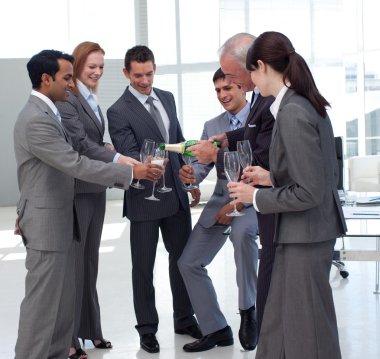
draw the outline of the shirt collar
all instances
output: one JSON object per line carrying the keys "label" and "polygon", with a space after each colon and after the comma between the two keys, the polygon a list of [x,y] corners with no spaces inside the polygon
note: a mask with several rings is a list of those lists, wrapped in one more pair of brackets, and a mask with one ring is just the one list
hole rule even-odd
{"label": "shirt collar", "polygon": [[96,94],[84,84],[79,80],[77,78],[76,83],[77,87],[81,95],[87,100],[88,100],[89,96],[92,95],[96,102],[97,105],[98,103],[98,102]]}
{"label": "shirt collar", "polygon": [[[246,102],[246,104],[240,112],[238,112],[235,116],[239,121],[241,123],[244,125],[248,114],[250,110],[250,103],[248,102]],[[232,116],[234,116],[231,112],[227,111],[227,113],[229,121],[231,121]]]}
{"label": "shirt collar", "polygon": [[53,102],[52,102],[50,98],[38,91],[34,90],[32,90],[30,94],[39,98],[48,105],[53,112],[56,116],[59,115],[59,112],[57,108]]}
{"label": "shirt collar", "polygon": [[270,110],[274,118],[276,119],[279,109],[281,102],[290,85],[291,84],[286,84],[288,85],[284,85],[276,97],[275,100],[270,107]]}
{"label": "shirt collar", "polygon": [[150,95],[146,95],[141,93],[135,89],[134,89],[132,85],[128,85],[130,86],[128,88],[131,93],[144,105],[146,101],[149,96],[154,97],[152,98],[158,101],[159,101],[158,97],[152,88]]}

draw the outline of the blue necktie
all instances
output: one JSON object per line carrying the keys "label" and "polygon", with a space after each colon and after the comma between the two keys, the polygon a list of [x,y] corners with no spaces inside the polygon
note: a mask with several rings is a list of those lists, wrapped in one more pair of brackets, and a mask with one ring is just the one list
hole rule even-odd
{"label": "blue necktie", "polygon": [[241,126],[241,124],[239,120],[236,116],[233,115],[230,119],[230,126],[231,130],[235,130],[240,128]]}
{"label": "blue necktie", "polygon": [[59,123],[60,121],[61,123],[61,116],[58,110],[55,115]]}
{"label": "blue necktie", "polygon": [[101,118],[98,109],[98,105],[94,95],[92,94],[90,94],[87,99],[87,101],[89,104],[91,108],[97,117],[100,123],[101,123]]}

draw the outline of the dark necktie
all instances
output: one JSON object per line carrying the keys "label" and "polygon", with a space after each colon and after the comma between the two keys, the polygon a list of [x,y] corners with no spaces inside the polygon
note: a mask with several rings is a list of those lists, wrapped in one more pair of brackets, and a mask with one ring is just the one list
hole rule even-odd
{"label": "dark necktie", "polygon": [[259,93],[255,93],[255,91],[253,91],[251,99],[251,107],[250,105],[251,109],[254,105],[258,97]]}
{"label": "dark necktie", "polygon": [[153,102],[153,97],[149,96],[146,101],[149,105],[149,111],[152,117],[156,123],[166,143],[167,141],[168,143],[168,137],[167,132],[165,128],[163,120],[159,111],[155,106]]}

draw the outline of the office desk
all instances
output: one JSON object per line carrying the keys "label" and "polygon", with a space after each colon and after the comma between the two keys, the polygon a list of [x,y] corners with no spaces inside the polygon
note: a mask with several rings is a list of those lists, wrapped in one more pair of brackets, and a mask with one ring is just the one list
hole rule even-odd
{"label": "office desk", "polygon": [[380,294],[379,281],[380,283],[380,206],[363,207],[361,206],[348,207],[344,206],[343,209],[347,225],[347,234],[343,237],[351,237],[374,238],[376,239],[375,249],[371,250],[350,250],[344,248],[340,250],[340,260],[347,261],[376,261],[375,288],[374,294]]}

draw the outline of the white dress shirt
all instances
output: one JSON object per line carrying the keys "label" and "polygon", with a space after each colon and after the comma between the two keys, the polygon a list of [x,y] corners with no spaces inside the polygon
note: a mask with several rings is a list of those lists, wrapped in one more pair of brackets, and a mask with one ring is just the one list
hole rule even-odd
{"label": "white dress shirt", "polygon": [[154,100],[154,104],[155,106],[160,113],[166,132],[167,136],[167,138],[169,138],[168,133],[169,135],[170,122],[169,118],[161,102],[158,97],[155,93],[153,89],[152,90],[149,96],[141,93],[135,89],[130,85],[129,86],[129,90],[142,104],[148,111],[149,113],[150,107],[149,109],[149,104],[146,103],[146,101],[150,95]]}

